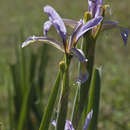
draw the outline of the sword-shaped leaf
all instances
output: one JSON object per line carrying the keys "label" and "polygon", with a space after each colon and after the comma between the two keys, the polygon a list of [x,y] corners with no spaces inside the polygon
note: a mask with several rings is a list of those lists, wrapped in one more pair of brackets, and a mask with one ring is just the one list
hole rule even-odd
{"label": "sword-shaped leaf", "polygon": [[50,95],[49,100],[44,112],[40,126],[39,130],[48,130],[52,115],[54,108],[54,107],[58,93],[58,91],[60,87],[60,82],[62,78],[63,74],[64,69],[63,71],[62,69],[64,65],[64,63],[63,63],[61,64],[60,65],[60,70],[58,74],[54,85],[52,91]]}
{"label": "sword-shaped leaf", "polygon": [[99,106],[100,96],[101,80],[101,68],[96,68],[93,73],[89,92],[89,97],[88,106],[87,113],[91,111],[92,109],[93,111],[93,116],[89,125],[88,130],[93,130],[97,129],[97,122],[98,118]]}

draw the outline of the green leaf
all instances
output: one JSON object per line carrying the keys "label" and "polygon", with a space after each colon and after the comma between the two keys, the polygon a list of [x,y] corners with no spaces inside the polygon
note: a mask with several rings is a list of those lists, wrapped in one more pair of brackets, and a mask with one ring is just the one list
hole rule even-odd
{"label": "green leaf", "polygon": [[[93,73],[90,87],[89,97],[88,106],[87,112],[86,116],[90,111],[93,110],[93,115],[89,125],[88,130],[96,130],[97,128],[98,115],[99,109],[100,94],[101,82],[101,68],[96,68]],[[85,119],[86,117],[85,115]]]}
{"label": "green leaf", "polygon": [[26,120],[28,112],[27,114],[28,107],[29,105],[28,106],[29,102],[29,98],[31,87],[29,84],[29,83],[30,82],[26,83],[27,88],[26,89],[23,99],[20,113],[18,125],[18,130],[23,130],[24,128],[24,124]]}
{"label": "green leaf", "polygon": [[59,88],[61,79],[63,74],[63,70],[61,68],[58,74],[54,85],[48,101],[48,103],[45,109],[42,119],[39,130],[48,130],[51,119],[52,114],[54,109],[54,107],[58,93]]}

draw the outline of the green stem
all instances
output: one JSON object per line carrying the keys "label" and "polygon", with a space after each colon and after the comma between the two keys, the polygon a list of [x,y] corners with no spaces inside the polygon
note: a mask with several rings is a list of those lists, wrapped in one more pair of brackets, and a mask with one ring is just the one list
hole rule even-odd
{"label": "green stem", "polygon": [[22,103],[21,110],[19,118],[18,127],[17,129],[19,130],[23,130],[24,129],[24,125],[26,121],[27,116],[27,112],[29,105],[28,106],[29,102],[29,96],[31,88],[30,84],[28,83],[29,84],[25,84],[29,87],[26,89],[26,93],[24,95]]}
{"label": "green stem", "polygon": [[64,130],[65,123],[67,114],[68,103],[69,89],[69,69],[70,59],[68,55],[66,53],[65,56],[65,70],[63,76],[62,88],[61,91],[60,100],[58,108],[58,114],[56,122],[56,130]]}

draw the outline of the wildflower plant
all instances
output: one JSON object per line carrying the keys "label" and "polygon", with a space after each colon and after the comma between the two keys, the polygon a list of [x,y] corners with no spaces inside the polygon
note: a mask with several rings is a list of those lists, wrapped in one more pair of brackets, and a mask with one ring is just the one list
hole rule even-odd
{"label": "wildflower plant", "polygon": [[[43,32],[44,36],[32,36],[28,38],[24,43],[23,41],[22,47],[24,47],[35,42],[40,42],[47,43],[64,53],[64,57],[63,61],[59,65],[59,72],[57,76],[56,80],[49,98],[48,103],[44,111],[42,119],[39,130],[47,130],[49,127],[50,122],[51,124],[51,119],[59,89],[60,81],[63,83],[61,88],[58,107],[58,111],[56,120],[52,122],[56,130],[75,130],[73,129],[93,130],[97,128],[97,122],[100,94],[101,73],[101,69],[96,68],[93,71],[95,52],[96,41],[100,33],[105,30],[115,27],[119,29],[125,45],[126,45],[128,36],[129,30],[121,27],[118,22],[114,21],[104,21],[105,13],[106,9],[110,6],[103,4],[103,0],[88,0],[88,11],[84,13],[84,18],[79,20],[80,21],[76,21],[69,19],[62,19],[58,13],[51,6],[47,5],[42,9],[48,16],[49,20],[44,23],[43,28]],[[67,116],[68,107],[69,85],[69,67],[73,56],[76,56],[78,59],[80,64],[79,67],[79,75],[77,79],[77,88],[76,92],[72,111],[71,120],[66,120]],[[51,26],[54,26],[57,32],[62,39],[62,43],[53,38],[48,37],[47,35]],[[73,31],[69,37],[67,34],[67,30],[65,24],[73,28]],[[81,43],[78,42],[81,37],[82,39]],[[85,122],[84,128],[83,125],[81,125]],[[93,112],[93,117],[92,115]]]}

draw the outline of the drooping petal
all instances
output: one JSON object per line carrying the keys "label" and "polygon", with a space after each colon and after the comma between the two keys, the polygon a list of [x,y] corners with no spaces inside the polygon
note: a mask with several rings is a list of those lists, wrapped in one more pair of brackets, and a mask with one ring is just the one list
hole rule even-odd
{"label": "drooping petal", "polygon": [[48,32],[52,24],[52,22],[50,21],[46,21],[43,26],[43,30],[44,36],[47,36],[47,32]]}
{"label": "drooping petal", "polygon": [[87,62],[88,61],[85,56],[82,50],[80,49],[75,48],[71,48],[70,51],[71,52],[77,57],[80,62]]}
{"label": "drooping petal", "polygon": [[80,72],[76,82],[78,83],[82,83],[86,82],[89,76],[89,74],[86,68],[86,63],[84,62],[80,62]]}
{"label": "drooping petal", "polygon": [[88,61],[85,56],[83,52],[82,51],[82,50],[75,48],[71,48],[71,50],[70,51],[77,57],[80,62],[80,71],[79,78],[78,76],[77,82],[82,83],[83,83],[87,80],[89,75],[87,70],[86,67],[86,62]]}
{"label": "drooping petal", "polygon": [[63,21],[59,15],[51,6],[48,5],[44,7],[44,11],[49,17],[49,19],[52,23],[56,29],[58,33],[59,33],[63,40],[64,45],[65,44],[66,38],[66,28]]}
{"label": "drooping petal", "polygon": [[71,49],[74,45],[75,47],[76,42],[77,44],[76,37],[77,35],[83,25],[83,20],[80,20],[74,30],[70,38],[69,45],[69,49]]}
{"label": "drooping petal", "polygon": [[29,45],[30,44],[36,42],[44,42],[49,44],[53,46],[63,52],[64,52],[64,49],[63,48],[58,41],[55,40],[47,37],[44,37],[40,36],[42,37],[38,36],[40,37],[33,36],[28,38],[27,39],[27,40],[22,43],[22,48]]}
{"label": "drooping petal", "polygon": [[71,19],[63,19],[63,22],[67,25],[73,29],[77,26],[79,22]]}
{"label": "drooping petal", "polygon": [[92,119],[93,111],[92,109],[91,112],[89,112],[86,118],[83,130],[87,130],[89,124],[91,119]]}
{"label": "drooping petal", "polygon": [[128,35],[129,33],[129,29],[124,28],[120,27],[120,33],[124,43],[124,45],[127,45]]}
{"label": "drooping petal", "polygon": [[103,31],[115,28],[119,27],[119,22],[117,21],[104,21],[102,25],[102,31]]}
{"label": "drooping petal", "polygon": [[79,29],[81,30],[77,33],[76,37],[76,41],[78,41],[80,37],[86,33],[86,32],[90,30],[96,26],[100,24],[103,19],[103,17],[101,16],[99,16],[90,20]]}

